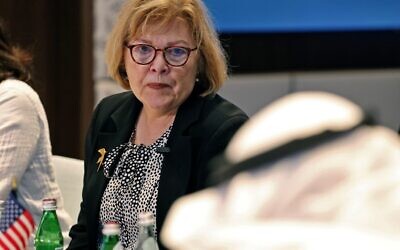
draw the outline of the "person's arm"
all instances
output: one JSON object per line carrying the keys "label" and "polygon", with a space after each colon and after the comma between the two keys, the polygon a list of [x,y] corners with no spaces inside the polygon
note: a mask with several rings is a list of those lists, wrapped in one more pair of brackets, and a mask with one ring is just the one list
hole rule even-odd
{"label": "person's arm", "polygon": [[10,192],[12,179],[16,178],[17,184],[28,167],[31,159],[35,152],[40,134],[40,122],[39,117],[34,105],[27,95],[14,89],[7,89],[6,91],[0,93],[0,177],[0,200],[5,200]]}

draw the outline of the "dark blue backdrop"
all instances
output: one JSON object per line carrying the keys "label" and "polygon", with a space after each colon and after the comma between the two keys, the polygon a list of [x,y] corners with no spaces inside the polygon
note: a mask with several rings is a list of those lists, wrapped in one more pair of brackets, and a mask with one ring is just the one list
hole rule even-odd
{"label": "dark blue backdrop", "polygon": [[226,33],[247,32],[298,32],[321,31],[386,30],[400,29],[400,0],[204,0],[210,11],[219,32]]}

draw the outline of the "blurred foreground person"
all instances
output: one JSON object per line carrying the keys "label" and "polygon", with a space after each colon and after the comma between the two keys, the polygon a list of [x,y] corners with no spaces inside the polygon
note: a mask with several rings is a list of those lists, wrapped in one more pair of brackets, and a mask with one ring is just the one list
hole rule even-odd
{"label": "blurred foreground person", "polygon": [[218,162],[219,167],[213,175],[212,181],[217,186],[179,199],[173,206],[166,220],[164,229],[161,236],[166,246],[172,249],[332,249],[400,249],[400,140],[396,133],[384,127],[369,125],[359,107],[347,100],[336,95],[320,92],[300,92],[282,98],[268,106],[253,117],[234,136],[223,156]]}
{"label": "blurred foreground person", "polygon": [[[46,198],[53,198],[57,200],[57,213],[64,237],[64,244],[69,243],[68,230],[73,221],[64,209],[60,190],[56,182],[53,168],[51,147],[48,124],[46,114],[38,95],[26,82],[30,82],[30,74],[29,70],[30,56],[10,43],[7,37],[2,23],[0,23],[0,201],[6,200],[12,188],[13,179],[17,181],[17,194],[18,200],[32,215],[36,225],[39,224],[42,213],[42,200]],[[28,248],[33,250],[33,237],[31,237]]]}

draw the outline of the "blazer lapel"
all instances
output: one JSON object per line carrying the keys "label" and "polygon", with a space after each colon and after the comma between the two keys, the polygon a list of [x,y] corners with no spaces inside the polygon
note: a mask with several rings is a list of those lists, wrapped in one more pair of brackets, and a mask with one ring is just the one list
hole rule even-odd
{"label": "blazer lapel", "polygon": [[[105,158],[108,153],[117,146],[128,141],[132,132],[133,127],[141,108],[141,103],[133,95],[124,102],[111,114],[104,114],[107,116],[102,124],[102,127],[98,133],[96,145],[96,151],[102,148],[106,150]],[[90,186],[88,188],[91,192],[91,197],[89,199],[93,201],[88,203],[88,211],[94,211],[94,214],[88,214],[89,225],[97,225],[99,220],[99,206],[104,191],[109,180],[109,179],[104,176],[103,168],[101,165],[98,171],[97,159],[101,155],[97,152],[94,152],[94,156],[91,161],[91,167],[96,169],[91,171],[97,171],[97,173],[91,174],[91,180],[88,182]],[[93,237],[97,234],[95,230]]]}
{"label": "blazer lapel", "polygon": [[192,142],[191,144],[192,137],[187,130],[194,122],[198,120],[204,102],[202,97],[196,96],[192,96],[179,108],[167,145],[170,149],[170,152],[165,154],[164,162],[162,167],[158,191],[157,210],[157,227],[159,231],[161,228],[161,221],[165,221],[164,220],[169,208],[176,199],[186,193],[190,175],[192,155]]}

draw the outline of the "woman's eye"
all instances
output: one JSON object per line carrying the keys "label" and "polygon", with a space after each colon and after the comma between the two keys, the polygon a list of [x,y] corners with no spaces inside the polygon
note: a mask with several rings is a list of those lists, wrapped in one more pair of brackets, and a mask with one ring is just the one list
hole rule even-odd
{"label": "woman's eye", "polygon": [[186,53],[187,53],[185,49],[180,47],[172,47],[174,48],[170,48],[169,47],[168,52],[171,56],[178,57],[186,55]]}
{"label": "woman's eye", "polygon": [[140,45],[136,47],[138,48],[137,49],[140,53],[144,54],[151,53],[153,49],[151,49],[153,48],[147,45]]}

